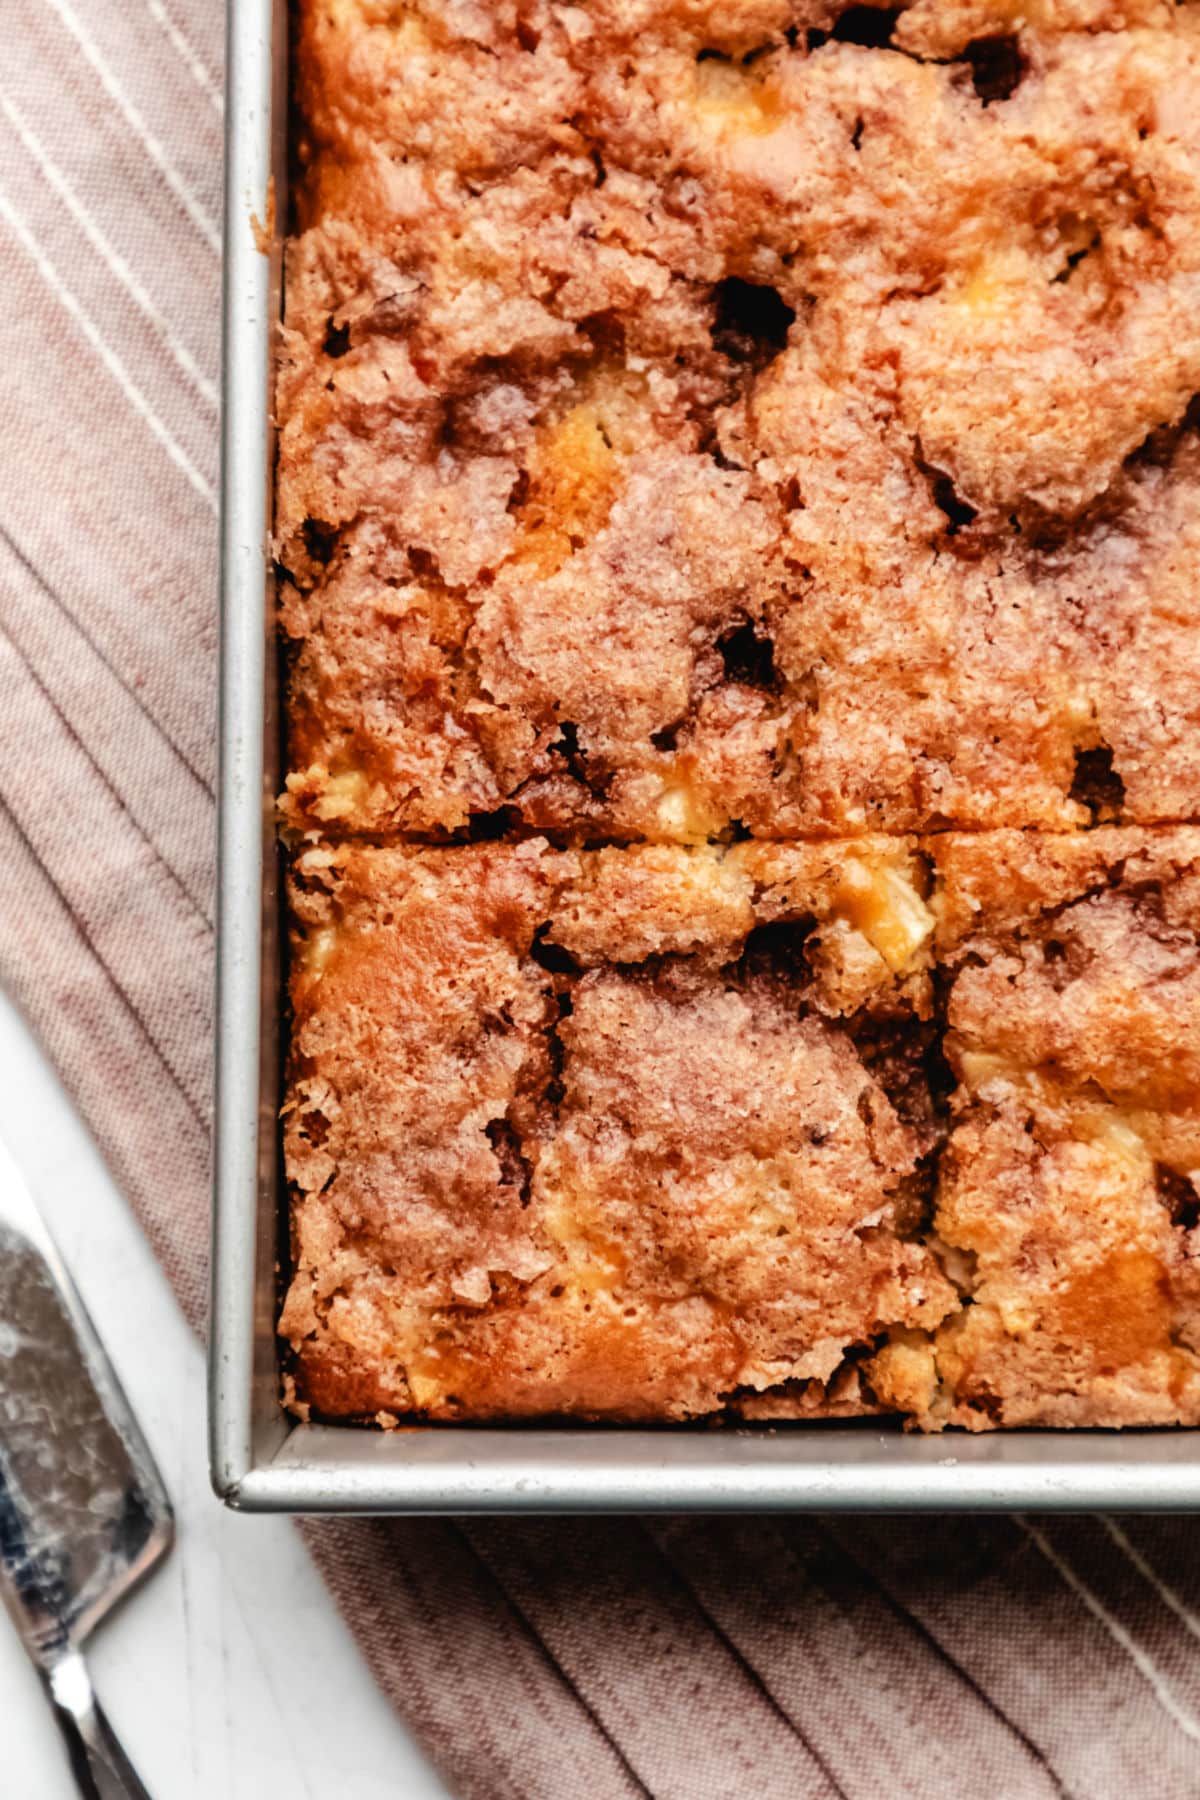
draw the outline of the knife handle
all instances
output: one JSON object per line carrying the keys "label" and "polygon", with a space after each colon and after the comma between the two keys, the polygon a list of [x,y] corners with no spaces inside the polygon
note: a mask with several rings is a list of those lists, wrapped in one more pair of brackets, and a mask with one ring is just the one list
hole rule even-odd
{"label": "knife handle", "polygon": [[46,1688],[56,1720],[65,1741],[81,1800],[150,1800],[150,1797],[122,1749],[94,1693],[84,1659],[78,1650],[70,1650],[46,1673]]}

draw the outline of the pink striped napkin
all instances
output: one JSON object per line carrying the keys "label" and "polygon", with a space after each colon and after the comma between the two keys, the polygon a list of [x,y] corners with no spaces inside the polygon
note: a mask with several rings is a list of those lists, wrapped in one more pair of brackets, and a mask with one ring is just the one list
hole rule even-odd
{"label": "pink striped napkin", "polygon": [[[40,1030],[169,1271],[190,1320],[200,1324],[205,1283],[211,1005],[217,343],[222,42],[217,0],[42,0],[7,9],[0,79],[0,364],[4,370],[0,451],[0,976]],[[1200,1558],[1191,1521],[829,1521],[331,1522],[308,1527],[309,1541],[376,1674],[457,1791],[476,1800],[557,1800],[926,1797],[1193,1800],[1200,1791]]]}

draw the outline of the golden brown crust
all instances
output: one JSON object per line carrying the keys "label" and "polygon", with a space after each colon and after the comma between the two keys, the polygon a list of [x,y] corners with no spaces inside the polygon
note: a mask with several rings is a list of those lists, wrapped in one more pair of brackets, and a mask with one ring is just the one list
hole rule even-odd
{"label": "golden brown crust", "polygon": [[757,836],[1184,819],[1200,784],[1200,457],[1189,402],[1200,386],[1200,153],[1189,96],[1200,82],[1200,36],[1190,10],[1143,0],[1043,0],[1015,16],[985,0],[922,0],[895,19],[811,4],[565,6],[305,0],[298,56],[306,136],[301,233],[290,246],[280,391],[279,550],[286,571],[283,624],[295,644],[289,822],[316,831],[451,833],[504,806],[533,829],[620,839],[701,840],[739,825]]}
{"label": "golden brown crust", "polygon": [[293,1403],[331,1417],[818,1418],[895,1411],[923,1429],[1200,1421],[1200,825],[1200,509],[1200,21],[1162,0],[922,0],[884,12],[828,0],[297,0],[298,163],[278,384],[280,617],[288,651],[294,1023],[285,1125],[295,1262],[282,1325],[295,1350]]}
{"label": "golden brown crust", "polygon": [[[890,1325],[933,1326],[957,1298],[928,1250],[904,1236],[930,1112],[892,1041],[927,999],[924,950],[934,922],[914,887],[923,874],[909,844],[865,841],[837,871],[827,849],[774,847],[769,887],[734,851],[651,849],[564,855],[538,842],[439,850],[314,847],[295,863],[292,1073],[285,1112],[296,1265],[282,1326],[297,1350],[300,1397],[331,1415],[418,1411],[433,1418],[571,1412],[610,1417],[690,1417],[783,1385],[828,1382],[852,1347],[872,1344]],[[853,1008],[844,1006],[846,963],[855,963]],[[826,935],[839,947],[831,962],[820,955]]]}
{"label": "golden brown crust", "polygon": [[613,1418],[686,1418],[724,1409],[763,1419],[899,1410],[924,1427],[1158,1423],[1199,1418],[1200,1040],[1200,830],[1117,828],[1053,840],[1020,833],[830,844],[555,851],[542,841],[433,850],[317,845],[298,856],[293,877],[295,1022],[285,1135],[294,1202],[294,1273],[282,1325],[296,1352],[298,1398],[328,1416],[492,1417],[564,1413]]}
{"label": "golden brown crust", "polygon": [[1200,1417],[1200,1320],[1196,1312],[1200,1159],[1200,829],[1153,833],[1109,828],[1060,840],[1016,832],[935,842],[937,954],[943,973],[945,1056],[958,1081],[940,1165],[933,1229],[961,1262],[957,1275],[970,1302],[922,1347],[911,1336],[866,1371],[879,1390],[928,1425],[1110,1425],[1194,1422]]}

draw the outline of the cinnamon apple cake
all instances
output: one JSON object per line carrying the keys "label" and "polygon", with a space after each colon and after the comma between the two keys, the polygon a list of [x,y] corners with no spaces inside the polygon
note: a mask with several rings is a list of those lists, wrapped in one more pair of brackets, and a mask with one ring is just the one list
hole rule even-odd
{"label": "cinnamon apple cake", "polygon": [[816,1],[297,0],[293,198],[278,379],[276,550],[288,697],[288,774],[280,808],[291,867],[294,1019],[284,1128],[293,1201],[293,1270],[282,1318],[293,1403],[333,1419],[896,1415],[922,1427],[1163,1423],[1200,1418],[1191,1254],[1200,1208],[1200,963],[1200,258],[1200,15],[1162,0],[925,0],[892,9]]}

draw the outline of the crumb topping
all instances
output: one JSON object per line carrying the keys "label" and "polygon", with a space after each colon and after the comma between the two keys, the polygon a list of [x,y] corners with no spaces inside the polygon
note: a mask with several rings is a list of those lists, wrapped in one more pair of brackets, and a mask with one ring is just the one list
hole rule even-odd
{"label": "crumb topping", "polygon": [[1200,1417],[1193,1263],[1200,1166],[1200,830],[1101,829],[1080,837],[868,838],[846,845],[647,846],[564,853],[539,840],[438,849],[314,846],[293,871],[295,1029],[284,1135],[294,1186],[294,1272],[281,1327],[297,1352],[297,1393],[319,1413],[687,1418],[725,1409],[756,1417],[899,1409],[923,1425],[1116,1423]]}
{"label": "crumb topping", "polygon": [[1200,1421],[1200,951],[1200,255],[1200,14],[1160,0],[922,0],[885,8],[822,0],[297,0],[295,169],[277,388],[276,559],[287,676],[293,1026],[284,1117],[294,1259],[281,1328],[291,1348],[290,1403],[320,1418],[822,1418],[891,1413],[924,1430]]}
{"label": "crumb topping", "polygon": [[1187,96],[1200,80],[1200,37],[1190,8],[1043,0],[1030,11],[930,0],[896,11],[809,5],[387,6],[307,0],[300,10],[301,181],[281,362],[278,539],[295,717],[285,813],[298,829],[451,835],[504,806],[530,830],[617,840],[698,841],[738,827],[758,836],[1181,820],[1197,792],[1200,469],[1192,396],[1200,389],[1200,140]]}

